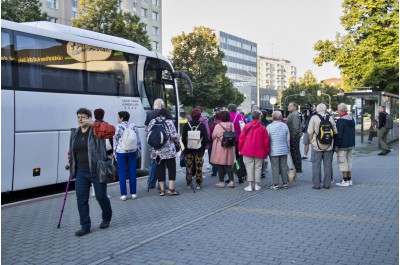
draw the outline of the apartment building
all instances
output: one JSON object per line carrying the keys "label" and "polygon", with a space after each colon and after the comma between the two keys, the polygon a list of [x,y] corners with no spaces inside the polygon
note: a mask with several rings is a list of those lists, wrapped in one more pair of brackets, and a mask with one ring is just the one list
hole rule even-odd
{"label": "apartment building", "polygon": [[219,39],[221,49],[224,53],[223,64],[228,68],[226,76],[230,79],[233,84],[238,90],[241,93],[245,96],[245,101],[237,108],[247,114],[251,111],[252,106],[257,104],[257,43],[221,31],[217,31],[216,33]]}
{"label": "apartment building", "polygon": [[293,66],[289,60],[260,56],[258,56],[258,79],[260,92],[260,106],[263,108],[272,108],[272,106],[269,102],[270,98],[274,97],[277,98],[278,96],[278,90],[285,89],[289,86],[289,82],[292,77],[296,82],[297,78],[297,70],[295,66]]}
{"label": "apartment building", "polygon": [[[141,21],[145,24],[145,29],[147,32],[150,39],[153,50],[155,50],[161,53],[162,49],[162,7],[161,0],[119,0],[118,4],[118,8],[136,15],[140,17]],[[41,0],[42,6],[42,10],[47,13],[49,17],[49,21],[66,25],[71,25],[71,19],[77,17],[79,7],[79,0]]]}

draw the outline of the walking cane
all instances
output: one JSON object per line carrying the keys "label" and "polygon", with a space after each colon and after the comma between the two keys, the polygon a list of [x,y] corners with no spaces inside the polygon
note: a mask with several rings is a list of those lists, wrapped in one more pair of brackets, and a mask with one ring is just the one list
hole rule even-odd
{"label": "walking cane", "polygon": [[[61,211],[58,224],[57,227],[58,228],[60,228],[61,221],[65,205],[66,201],[67,195],[69,188],[71,177],[71,175],[70,175],[67,183],[65,195]],[[69,170],[69,166],[68,165],[64,168],[67,170]]]}

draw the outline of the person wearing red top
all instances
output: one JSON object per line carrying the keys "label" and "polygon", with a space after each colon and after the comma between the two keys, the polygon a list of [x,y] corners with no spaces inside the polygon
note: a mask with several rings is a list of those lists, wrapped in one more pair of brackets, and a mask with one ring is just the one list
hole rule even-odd
{"label": "person wearing red top", "polygon": [[265,127],[261,124],[262,114],[260,111],[253,111],[251,115],[253,119],[250,123],[246,124],[239,138],[239,143],[238,147],[240,155],[243,155],[243,161],[245,165],[247,173],[248,186],[243,190],[248,191],[252,191],[252,185],[254,181],[255,183],[254,189],[257,191],[262,189],[259,184],[261,180],[261,172],[263,160],[269,155],[270,149],[270,145],[268,133]]}

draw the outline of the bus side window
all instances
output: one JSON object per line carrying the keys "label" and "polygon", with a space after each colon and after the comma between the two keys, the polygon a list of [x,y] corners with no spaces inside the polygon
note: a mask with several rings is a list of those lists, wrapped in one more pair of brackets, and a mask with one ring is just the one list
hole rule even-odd
{"label": "bus side window", "polygon": [[79,61],[75,59],[67,53],[67,42],[45,37],[41,37],[23,33],[15,33],[16,37],[15,49],[18,66],[18,73],[19,89],[24,90],[32,90],[58,92],[73,92],[84,93],[84,75],[85,63]]}
{"label": "bus side window", "polygon": [[2,87],[5,86],[11,87],[12,85],[12,81],[13,77],[12,72],[12,66],[15,60],[15,57],[13,49],[13,41],[11,36],[11,32],[7,30],[2,30],[1,35],[1,83]]}
{"label": "bus side window", "polygon": [[112,51],[111,56],[102,60],[93,60],[87,62],[88,92],[90,94],[98,94],[120,96],[134,96],[135,87],[137,89],[135,74],[132,70],[132,65],[136,64],[135,57],[137,61],[137,56],[127,56],[121,52],[117,51]]}

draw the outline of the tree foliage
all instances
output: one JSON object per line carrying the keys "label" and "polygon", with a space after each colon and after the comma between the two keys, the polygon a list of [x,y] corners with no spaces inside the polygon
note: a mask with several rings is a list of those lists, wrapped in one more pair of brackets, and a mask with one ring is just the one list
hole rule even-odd
{"label": "tree foliage", "polygon": [[337,34],[335,41],[324,40],[320,40],[315,44],[314,49],[319,52],[313,62],[321,66],[324,62],[333,62],[340,68],[345,86],[346,90],[350,90],[355,87],[364,86],[370,86],[377,91],[385,91],[398,94],[399,90],[399,37],[398,33],[399,17],[399,2],[396,0],[344,0],[342,6],[345,14],[341,17],[341,23],[348,32],[346,35]]}
{"label": "tree foliage", "polygon": [[222,61],[224,54],[220,49],[218,40],[212,29],[204,27],[195,27],[193,31],[187,34],[183,32],[182,34],[172,38],[173,49],[172,54],[172,62],[175,70],[187,73],[191,79],[193,84],[193,97],[190,96],[188,89],[183,82],[179,83],[180,87],[179,94],[180,98],[184,105],[192,106],[199,105],[206,107],[227,106],[230,102],[238,105],[243,102],[244,96],[240,93],[237,90],[225,75],[227,71],[227,67],[223,65]]}
{"label": "tree foliage", "polygon": [[39,0],[1,0],[1,18],[7,20],[18,22],[46,21],[48,18],[47,14],[41,11],[40,9],[42,5]]}
{"label": "tree foliage", "polygon": [[[343,101],[343,98],[338,94],[343,92],[341,89],[326,85],[322,83],[318,83],[317,80],[311,71],[312,70],[305,71],[304,77],[300,77],[298,83],[291,83],[288,89],[278,91],[279,93],[278,98],[281,103],[281,109],[286,109],[290,102],[294,102],[299,105],[302,109],[306,107],[310,104],[317,103],[315,104],[324,103],[329,108],[329,97],[326,95],[329,95],[331,100],[331,109],[336,110],[337,105]],[[304,90],[305,96],[301,96],[300,93]],[[318,97],[318,90],[320,90],[322,94]]]}
{"label": "tree foliage", "polygon": [[72,26],[93,31],[127,39],[135,42],[151,50],[150,40],[144,28],[144,23],[141,23],[139,17],[130,13],[118,10],[118,0],[79,0],[79,7],[78,16],[72,20]]}

